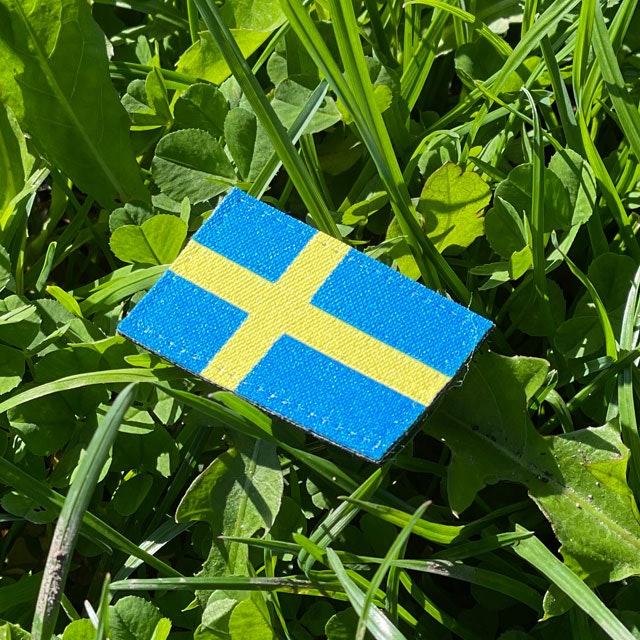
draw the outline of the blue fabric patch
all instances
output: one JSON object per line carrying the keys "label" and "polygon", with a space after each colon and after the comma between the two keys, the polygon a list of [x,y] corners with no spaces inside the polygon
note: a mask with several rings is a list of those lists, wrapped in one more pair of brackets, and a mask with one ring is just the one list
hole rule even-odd
{"label": "blue fabric patch", "polygon": [[229,339],[247,316],[245,312],[171,272],[167,271],[127,317],[118,325],[118,331],[134,341],[189,371],[198,374]]}
{"label": "blue fabric patch", "polygon": [[283,214],[239,190],[235,187],[218,206],[212,215],[195,235],[194,239],[203,246],[213,250],[270,281],[275,282],[293,261],[316,231],[307,225]]}
{"label": "blue fabric patch", "polygon": [[454,376],[493,325],[489,321],[359,252],[352,249],[312,297],[312,304],[439,371],[449,376]]}
{"label": "blue fabric patch", "polygon": [[379,460],[388,450],[416,421],[424,411],[425,407],[353,370],[288,336],[283,336],[273,346],[238,387],[237,391],[248,399],[325,438],[374,460]]}

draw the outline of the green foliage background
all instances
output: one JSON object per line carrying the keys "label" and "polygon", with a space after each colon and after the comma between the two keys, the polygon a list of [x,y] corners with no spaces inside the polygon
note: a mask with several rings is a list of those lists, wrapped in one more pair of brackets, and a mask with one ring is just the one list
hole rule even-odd
{"label": "green foliage background", "polygon": [[[160,640],[187,637],[203,640],[462,638],[466,639],[640,638],[640,526],[636,501],[640,487],[640,438],[637,425],[640,289],[638,226],[640,159],[639,13],[636,0],[389,1],[211,0],[0,0],[0,638]],[[404,450],[377,469],[273,419],[231,394],[215,390],[115,335],[116,324],[155,282],[222,197],[236,185],[494,320],[496,332]]]}

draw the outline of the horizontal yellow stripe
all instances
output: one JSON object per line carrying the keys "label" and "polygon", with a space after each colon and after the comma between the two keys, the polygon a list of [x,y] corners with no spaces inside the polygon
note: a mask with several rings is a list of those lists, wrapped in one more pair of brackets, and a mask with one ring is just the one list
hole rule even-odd
{"label": "horizontal yellow stripe", "polygon": [[316,234],[277,282],[273,283],[192,240],[171,267],[173,272],[216,295],[248,313],[247,319],[200,374],[226,389],[234,389],[262,358],[279,337],[285,334],[427,407],[451,378],[310,304],[312,296],[349,251],[346,245],[323,234]]}

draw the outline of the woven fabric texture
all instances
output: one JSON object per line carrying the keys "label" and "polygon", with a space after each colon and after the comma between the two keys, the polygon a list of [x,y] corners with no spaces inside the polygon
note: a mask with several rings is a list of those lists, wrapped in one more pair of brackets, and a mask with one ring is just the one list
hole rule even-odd
{"label": "woven fabric texture", "polygon": [[118,326],[118,331],[142,346],[222,388],[231,390],[269,411],[367,459],[379,461],[394,448],[435,401],[492,328],[489,321],[328,236],[235,189],[220,204],[159,281]]}

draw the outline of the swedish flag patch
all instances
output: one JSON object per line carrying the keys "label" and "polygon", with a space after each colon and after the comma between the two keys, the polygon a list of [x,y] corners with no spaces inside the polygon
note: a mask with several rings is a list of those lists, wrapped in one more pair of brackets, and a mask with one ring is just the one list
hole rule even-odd
{"label": "swedish flag patch", "polygon": [[378,461],[394,447],[441,393],[493,326],[489,321],[340,242],[235,189],[221,203],[158,282],[119,325],[119,332],[151,351],[218,386],[233,391],[261,407],[359,455]]}

